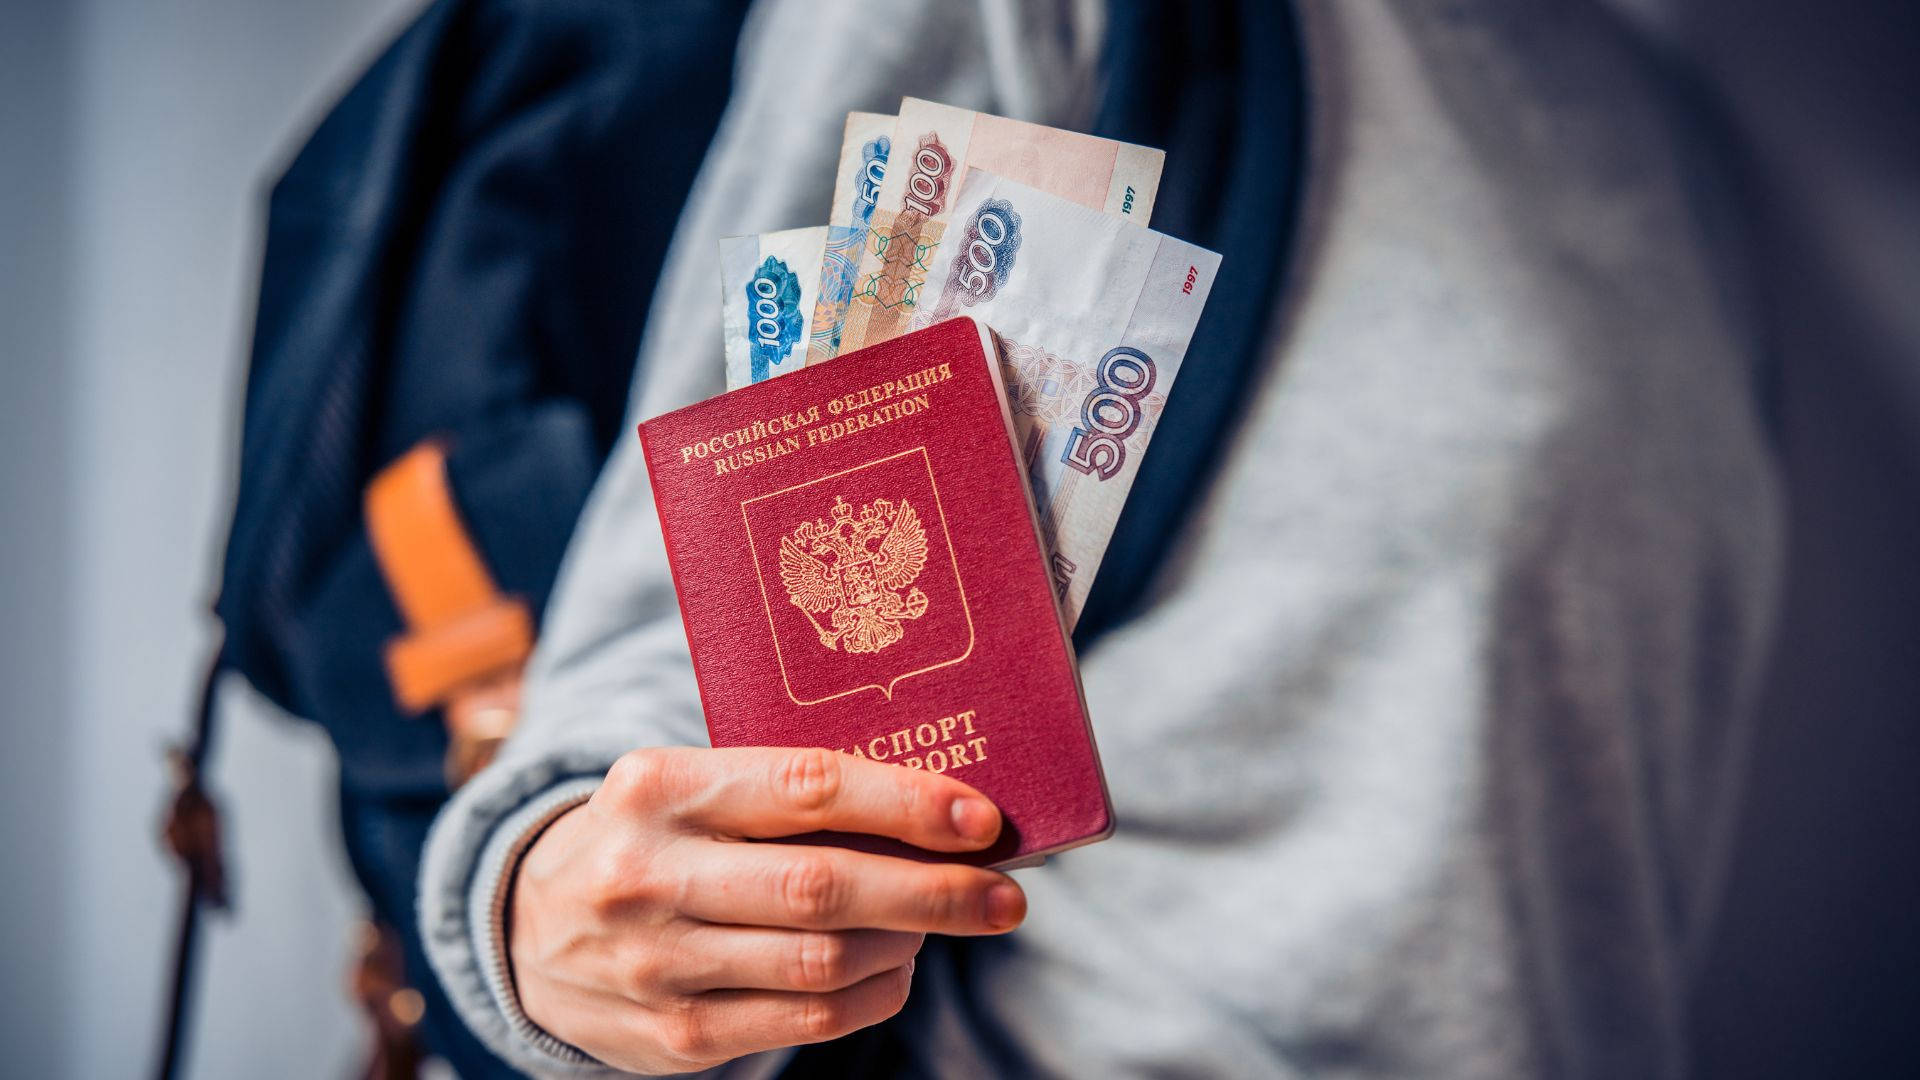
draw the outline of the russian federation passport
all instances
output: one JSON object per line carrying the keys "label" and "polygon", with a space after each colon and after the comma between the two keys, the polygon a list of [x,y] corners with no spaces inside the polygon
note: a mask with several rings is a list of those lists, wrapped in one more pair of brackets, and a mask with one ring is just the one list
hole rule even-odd
{"label": "russian federation passport", "polygon": [[[643,422],[641,438],[713,746],[820,746],[861,758],[955,776],[988,795],[1002,810],[1006,826],[996,846],[961,860],[990,865],[1022,863],[1109,835],[1113,818],[1068,636],[1060,619],[989,333],[972,319],[957,318],[836,359],[740,389]],[[831,841],[887,853],[946,858],[877,838],[836,836]]]}

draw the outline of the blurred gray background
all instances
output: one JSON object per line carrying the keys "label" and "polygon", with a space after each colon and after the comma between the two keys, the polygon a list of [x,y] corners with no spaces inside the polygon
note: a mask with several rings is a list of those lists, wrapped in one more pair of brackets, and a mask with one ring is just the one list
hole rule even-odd
{"label": "blurred gray background", "polygon": [[[0,784],[4,879],[0,1076],[95,1079],[146,1075],[156,1057],[160,1006],[177,907],[176,875],[155,842],[167,789],[159,752],[186,730],[200,669],[216,641],[208,594],[231,497],[239,396],[259,254],[265,183],[323,107],[416,5],[405,0],[50,0],[0,1],[0,349],[6,380],[0,399],[0,701],[5,702]],[[235,682],[229,685],[213,775],[225,800],[239,917],[210,921],[188,1074],[207,1077],[347,1077],[358,1063],[362,1034],[345,994],[350,922],[360,908],[335,833],[330,755],[318,730],[289,723]]]}
{"label": "blurred gray background", "polygon": [[[166,787],[159,751],[185,730],[198,670],[215,642],[208,589],[226,516],[265,185],[322,109],[417,5],[417,0],[14,0],[0,4],[0,663],[0,857],[7,883],[0,907],[0,1075],[92,1078],[142,1075],[153,1061],[177,881],[154,841]],[[1920,987],[1917,771],[1920,763],[1920,457],[1920,64],[1913,2],[1834,4],[1803,0],[1614,0],[1656,48],[1678,57],[1731,126],[1761,224],[1758,258],[1780,352],[1780,449],[1793,500],[1792,566],[1773,688],[1755,749],[1742,841],[1719,939],[1703,958],[1696,1026],[1704,1076],[1920,1075],[1910,1004]],[[330,757],[318,732],[287,722],[236,684],[228,686],[213,778],[226,803],[239,915],[213,922],[206,941],[190,1075],[343,1077],[355,1067],[363,1038],[344,992],[350,923],[359,909],[335,835]]]}

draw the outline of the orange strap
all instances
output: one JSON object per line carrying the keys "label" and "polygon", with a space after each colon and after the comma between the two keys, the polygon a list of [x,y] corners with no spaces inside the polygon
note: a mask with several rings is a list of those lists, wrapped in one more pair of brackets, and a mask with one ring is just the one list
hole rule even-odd
{"label": "orange strap", "polygon": [[431,440],[421,443],[379,473],[365,492],[365,512],[371,546],[393,599],[410,631],[386,644],[385,662],[395,698],[406,711],[419,712],[440,703],[458,685],[522,663],[533,647],[532,617],[522,601],[501,594],[461,521],[448,487],[444,447]]}

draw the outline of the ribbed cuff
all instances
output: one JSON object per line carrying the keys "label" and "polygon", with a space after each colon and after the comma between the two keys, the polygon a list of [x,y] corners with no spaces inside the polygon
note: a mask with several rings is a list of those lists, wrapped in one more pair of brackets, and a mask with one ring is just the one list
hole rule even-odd
{"label": "ribbed cuff", "polygon": [[587,801],[599,786],[599,778],[584,777],[558,783],[502,820],[483,849],[472,879],[467,907],[473,954],[492,999],[514,1035],[561,1065],[599,1065],[596,1059],[545,1031],[527,1017],[515,992],[506,944],[507,910],[513,879],[521,857],[544,830],[562,815]]}

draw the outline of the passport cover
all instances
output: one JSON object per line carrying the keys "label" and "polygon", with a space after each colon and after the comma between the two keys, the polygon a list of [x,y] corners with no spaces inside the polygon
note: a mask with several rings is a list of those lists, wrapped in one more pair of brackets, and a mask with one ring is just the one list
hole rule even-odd
{"label": "passport cover", "polygon": [[839,835],[830,840],[868,850],[997,865],[1022,863],[1111,834],[1112,814],[1068,637],[1059,616],[1029,493],[1018,459],[992,339],[976,321],[958,318],[645,421],[640,434],[713,746],[819,746],[878,761],[954,775],[995,800],[1007,824],[994,847],[968,856],[936,855],[892,841]]}

